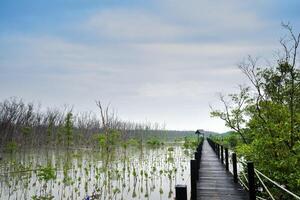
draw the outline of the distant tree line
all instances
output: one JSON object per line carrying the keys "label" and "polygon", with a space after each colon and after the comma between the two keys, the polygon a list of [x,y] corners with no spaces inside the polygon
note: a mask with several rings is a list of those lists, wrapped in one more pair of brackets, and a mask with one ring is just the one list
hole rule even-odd
{"label": "distant tree line", "polygon": [[22,147],[38,147],[42,146],[57,147],[69,147],[81,145],[81,146],[92,147],[99,145],[99,141],[104,134],[107,143],[108,137],[112,137],[112,133],[117,133],[118,137],[125,141],[131,138],[136,138],[143,143],[144,137],[149,138],[152,136],[160,136],[166,132],[164,126],[157,123],[137,123],[120,120],[115,113],[110,110],[109,106],[103,106],[100,101],[96,102],[100,114],[89,112],[74,113],[72,107],[66,106],[62,108],[48,108],[43,110],[41,106],[33,103],[25,103],[21,98],[12,97],[0,102],[0,141],[1,149],[6,149],[11,150]]}

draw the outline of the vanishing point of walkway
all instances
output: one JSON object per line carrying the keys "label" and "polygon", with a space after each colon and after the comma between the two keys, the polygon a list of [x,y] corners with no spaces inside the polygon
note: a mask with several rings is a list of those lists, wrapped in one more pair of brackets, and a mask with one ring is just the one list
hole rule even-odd
{"label": "vanishing point of walkway", "polygon": [[225,168],[211,147],[205,139],[204,141],[202,150],[202,154],[199,172],[199,180],[197,183],[197,199],[202,200],[247,200],[248,198],[247,194],[240,185],[233,182],[233,177]]}

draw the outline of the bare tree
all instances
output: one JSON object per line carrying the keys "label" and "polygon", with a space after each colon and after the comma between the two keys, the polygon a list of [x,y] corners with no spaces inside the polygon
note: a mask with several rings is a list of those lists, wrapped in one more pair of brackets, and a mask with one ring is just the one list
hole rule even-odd
{"label": "bare tree", "polygon": [[294,139],[295,131],[295,89],[296,73],[295,69],[296,65],[297,53],[300,40],[300,32],[297,36],[294,32],[292,26],[288,23],[282,23],[282,25],[289,33],[289,35],[287,39],[281,39],[281,45],[283,46],[285,55],[285,59],[280,63],[282,64],[286,64],[290,67],[288,71],[291,79],[291,87],[289,97],[289,107],[291,115],[290,118],[290,126],[291,132],[290,137],[291,143],[291,147],[294,146],[294,142],[295,138]]}
{"label": "bare tree", "polygon": [[[255,104],[258,117],[261,119],[263,128],[264,127],[272,136],[274,131],[269,127],[267,126],[268,116],[265,116],[262,112],[261,103],[271,100],[279,104],[286,105],[288,106],[290,114],[290,143],[287,144],[291,149],[294,145],[295,138],[296,112],[300,111],[299,98],[299,94],[297,94],[300,88],[299,79],[299,70],[296,66],[297,62],[297,56],[300,39],[300,32],[298,35],[294,33],[292,26],[288,23],[282,23],[282,27],[288,32],[288,35],[280,39],[280,43],[282,47],[282,51],[279,51],[277,63],[278,67],[275,69],[271,68],[265,69],[258,67],[258,59],[249,56],[246,62],[239,64],[239,67],[249,80],[256,91]],[[268,109],[268,107],[264,107],[264,109]],[[274,90],[274,85],[276,86]]]}
{"label": "bare tree", "polygon": [[252,100],[249,95],[249,88],[247,87],[239,86],[239,90],[240,90],[238,94],[229,94],[230,100],[231,101],[227,101],[224,96],[225,95],[220,94],[219,97],[223,105],[224,110],[218,110],[211,107],[211,116],[213,117],[217,117],[225,121],[226,126],[237,132],[241,137],[244,143],[248,143],[244,133],[244,129],[243,129],[246,122],[247,105],[248,105]]}

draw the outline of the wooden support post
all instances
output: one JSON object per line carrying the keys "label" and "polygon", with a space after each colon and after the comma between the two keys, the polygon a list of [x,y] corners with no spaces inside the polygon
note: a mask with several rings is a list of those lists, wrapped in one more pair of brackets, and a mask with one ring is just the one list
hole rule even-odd
{"label": "wooden support post", "polygon": [[191,200],[196,200],[197,198],[197,180],[196,173],[197,169],[196,160],[191,160],[190,162],[191,178]]}
{"label": "wooden support post", "polygon": [[211,143],[213,144],[215,153],[217,152],[217,145],[215,143]]}
{"label": "wooden support post", "polygon": [[252,161],[248,161],[250,162],[247,162],[248,180],[249,184],[249,200],[256,200],[255,182],[255,178],[254,165]]}
{"label": "wooden support post", "polygon": [[175,199],[178,200],[187,200],[187,186],[185,185],[176,185],[175,188]]}
{"label": "wooden support post", "polygon": [[223,165],[224,161],[224,150],[222,145],[221,147],[221,162]]}
{"label": "wooden support post", "polygon": [[200,145],[197,149],[197,151],[199,159],[200,161],[201,155],[201,148]]}
{"label": "wooden support post", "polygon": [[194,155],[195,157],[197,170],[196,171],[196,180],[199,180],[199,166],[200,164],[199,159],[198,152],[195,152]]}
{"label": "wooden support post", "polygon": [[211,141],[211,144],[213,144],[213,148],[216,153],[216,148],[217,148],[215,143]]}
{"label": "wooden support post", "polygon": [[213,148],[216,153],[216,147],[217,149],[216,142],[215,144],[212,140],[211,143],[212,143],[214,148]]}
{"label": "wooden support post", "polygon": [[233,169],[234,182],[237,183],[238,181],[237,166],[237,160],[236,153],[233,153],[232,155]]}
{"label": "wooden support post", "polygon": [[228,152],[228,148],[225,148],[225,164],[227,172],[229,169],[229,163]]}
{"label": "wooden support post", "polygon": [[199,150],[199,157],[201,163],[202,151],[202,145],[204,144],[201,144],[201,146]]}

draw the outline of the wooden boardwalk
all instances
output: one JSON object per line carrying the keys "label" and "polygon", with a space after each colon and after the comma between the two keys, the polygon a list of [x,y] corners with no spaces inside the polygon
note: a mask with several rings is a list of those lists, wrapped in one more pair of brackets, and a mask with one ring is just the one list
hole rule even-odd
{"label": "wooden boardwalk", "polygon": [[226,171],[225,167],[218,158],[217,156],[206,140],[204,140],[202,151],[202,155],[199,172],[199,179],[197,183],[197,199],[200,200],[248,200],[248,194],[243,190],[241,186],[233,181],[233,176],[227,171]]}

